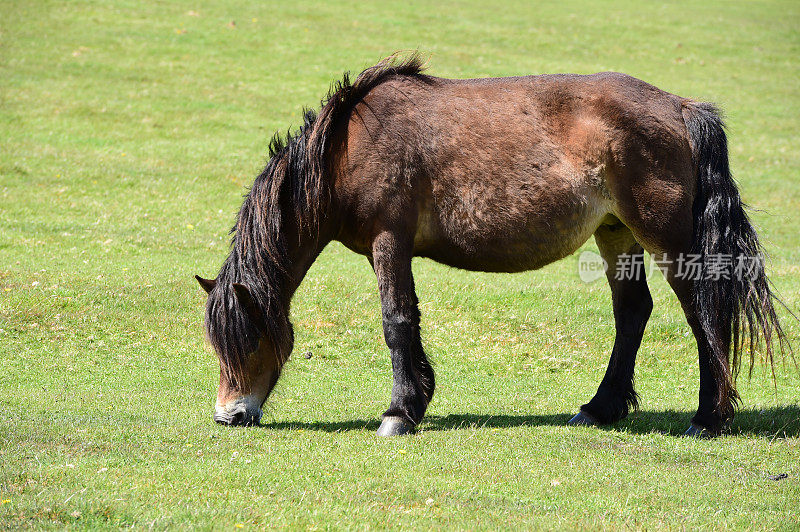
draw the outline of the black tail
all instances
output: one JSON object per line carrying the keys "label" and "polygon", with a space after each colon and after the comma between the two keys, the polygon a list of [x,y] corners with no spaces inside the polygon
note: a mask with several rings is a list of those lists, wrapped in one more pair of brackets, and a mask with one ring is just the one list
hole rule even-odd
{"label": "black tail", "polygon": [[713,104],[687,101],[682,110],[691,143],[697,175],[697,193],[693,207],[694,226],[693,253],[702,256],[703,271],[694,284],[695,305],[702,328],[711,346],[712,366],[718,385],[717,409],[723,418],[729,418],[739,398],[735,388],[735,380],[740,368],[743,350],[748,349],[752,373],[757,345],[763,343],[765,358],[774,371],[775,337],[782,353],[787,345],[774,305],[780,302],[772,292],[764,268],[764,253],[755,231],[746,213],[729,167],[726,133],[720,113]]}

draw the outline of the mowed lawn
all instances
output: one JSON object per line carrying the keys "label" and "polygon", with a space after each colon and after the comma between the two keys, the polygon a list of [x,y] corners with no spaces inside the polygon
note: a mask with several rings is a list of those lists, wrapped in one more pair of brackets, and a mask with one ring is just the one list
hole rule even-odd
{"label": "mowed lawn", "polygon": [[[53,2],[2,0],[0,4],[0,528],[44,528],[398,528],[709,528],[798,529],[800,518],[800,374],[790,359],[778,359],[775,383],[764,364],[739,380],[744,403],[729,435],[710,441],[681,438],[697,405],[697,348],[675,298],[659,274],[649,281],[656,306],[639,353],[636,380],[643,408],[612,428],[571,428],[564,423],[595,393],[615,336],[609,290],[604,281],[586,284],[577,276],[577,254],[540,271],[511,275],[469,273],[417,259],[414,264],[423,317],[423,338],[437,371],[438,388],[428,416],[415,436],[385,440],[373,435],[392,388],[390,361],[383,341],[375,279],[367,261],[334,243],[321,255],[294,299],[295,351],[258,428],[224,428],[211,421],[219,364],[201,335],[205,296],[192,275],[214,276],[227,253],[228,231],[246,189],[265,162],[266,144],[274,131],[298,126],[303,106],[317,107],[329,84],[346,70],[356,73],[397,49],[417,49],[429,56],[432,75],[466,77],[611,70],[627,72],[674,93],[717,102],[726,110],[733,169],[771,259],[768,272],[789,308],[800,314],[800,5],[796,2],[511,2],[488,8],[481,2],[410,2],[389,6],[336,2]],[[800,348],[799,323],[788,318],[783,323],[796,348]]]}

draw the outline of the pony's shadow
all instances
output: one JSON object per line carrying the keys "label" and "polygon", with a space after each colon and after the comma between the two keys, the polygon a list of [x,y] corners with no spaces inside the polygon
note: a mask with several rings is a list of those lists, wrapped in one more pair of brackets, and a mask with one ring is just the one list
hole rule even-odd
{"label": "pony's shadow", "polygon": [[[442,416],[427,416],[419,426],[420,431],[447,431],[530,426],[565,426],[573,414],[569,413],[542,415],[486,415],[465,413]],[[759,409],[743,409],[738,411],[728,434],[771,438],[788,438],[800,436],[800,404]],[[675,436],[681,436],[689,425],[692,412],[672,410],[641,410],[632,413],[624,420],[612,425],[598,427],[599,430],[625,432],[636,434],[659,433]],[[361,420],[302,422],[262,422],[261,427],[276,430],[302,429],[311,431],[336,432],[359,431],[364,430],[375,431],[381,422],[377,419]]]}

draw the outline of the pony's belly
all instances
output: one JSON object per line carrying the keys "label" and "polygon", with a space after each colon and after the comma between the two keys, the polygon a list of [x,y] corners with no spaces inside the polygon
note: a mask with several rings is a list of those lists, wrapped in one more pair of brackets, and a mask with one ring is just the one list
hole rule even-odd
{"label": "pony's belly", "polygon": [[571,242],[538,242],[533,244],[525,242],[521,242],[516,245],[507,247],[485,246],[481,249],[466,248],[448,243],[435,247],[430,247],[418,250],[414,255],[428,258],[449,266],[473,271],[500,272],[512,273],[538,269],[546,265],[559,260],[573,253],[587,240],[591,233]]}
{"label": "pony's belly", "polygon": [[419,227],[415,239],[415,255],[429,258],[450,266],[468,270],[494,272],[517,272],[537,269],[570,255],[589,239],[601,222],[606,213],[582,212],[562,219],[540,220],[531,220],[526,223],[504,226],[493,226],[482,231],[456,233],[444,231],[431,225]]}
{"label": "pony's belly", "polygon": [[[553,157],[545,171],[532,164],[528,167],[519,162],[505,174],[491,168],[442,177],[432,182],[432,194],[418,204],[417,231],[415,237],[415,253],[463,269],[503,272],[516,272],[539,268],[572,254],[591,236],[608,213],[613,212],[614,206],[605,187],[605,168],[603,164],[576,163],[564,157]],[[523,172],[518,170],[522,165],[527,169]]]}

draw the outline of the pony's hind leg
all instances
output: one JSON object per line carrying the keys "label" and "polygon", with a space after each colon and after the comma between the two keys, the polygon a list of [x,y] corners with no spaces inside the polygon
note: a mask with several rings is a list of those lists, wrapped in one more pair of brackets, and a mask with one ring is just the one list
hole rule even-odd
{"label": "pony's hind leg", "polygon": [[433,395],[435,382],[433,370],[423,350],[420,337],[420,316],[411,267],[413,241],[404,235],[385,231],[378,235],[373,244],[372,262],[378,281],[382,310],[383,327],[386,344],[390,348],[393,371],[393,385],[390,405],[378,430],[378,436],[390,436],[408,434],[420,422]]}
{"label": "pony's hind leg", "polygon": [[[716,367],[712,349],[708,336],[702,328],[695,298],[696,283],[691,279],[687,279],[685,275],[679,275],[677,264],[670,264],[665,276],[680,302],[687,320],[697,341],[700,383],[698,398],[698,408],[685,435],[705,437],[719,435],[732,420],[738,396],[731,378],[731,371],[727,361],[717,362],[722,367]],[[719,338],[730,338],[730,330],[717,332]]]}
{"label": "pony's hind leg", "polygon": [[[647,231],[645,226],[631,226],[638,241],[649,243],[645,245],[654,260],[660,264],[666,279],[677,297],[697,343],[700,381],[698,409],[686,434],[693,436],[712,436],[721,433],[732,419],[738,396],[736,392],[729,362],[726,358],[731,336],[730,318],[723,315],[709,315],[712,311],[707,309],[705,317],[698,305],[698,287],[705,270],[695,270],[690,264],[701,256],[692,252],[692,226],[684,222],[691,219],[691,208],[688,204],[672,206],[671,210],[664,212],[663,218],[674,221],[668,231],[654,229]],[[714,321],[710,336],[703,327],[703,319]],[[713,342],[717,342],[722,355],[715,358]],[[730,293],[729,287],[724,285],[725,280],[716,281],[722,284],[721,291]],[[702,261],[699,266],[704,268]]]}
{"label": "pony's hind leg", "polygon": [[653,304],[645,276],[642,247],[637,243],[629,229],[621,223],[613,225],[601,225],[594,234],[602,257],[607,265],[606,275],[611,288],[616,334],[614,345],[606,372],[594,397],[580,409],[580,413],[570,420],[570,424],[610,424],[626,417],[630,409],[638,407],[638,397],[634,388],[634,372],[635,360]]}

